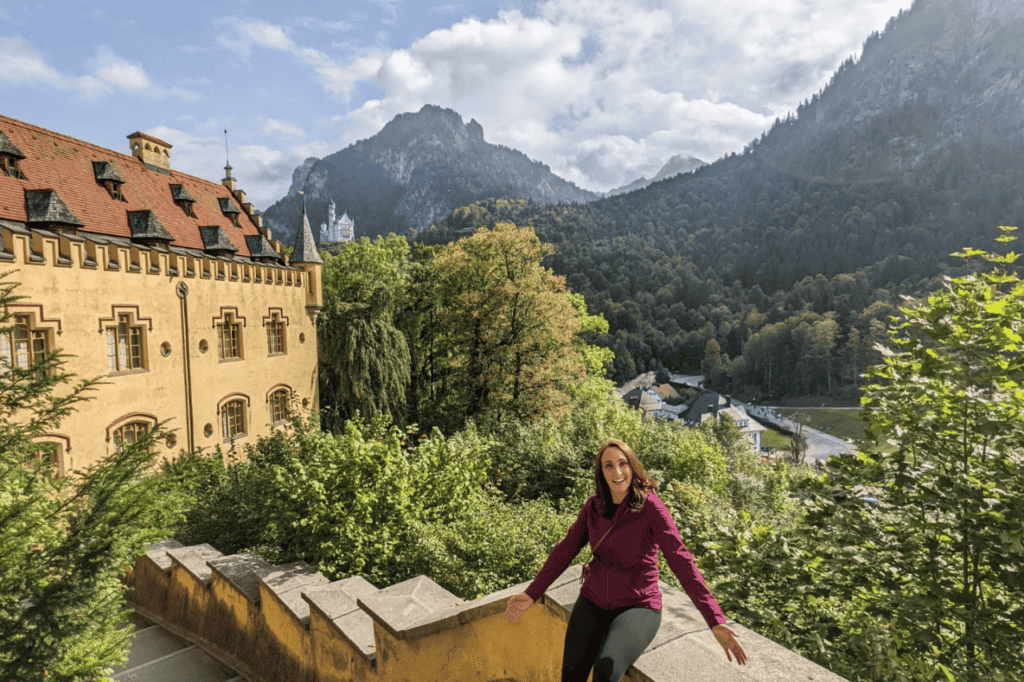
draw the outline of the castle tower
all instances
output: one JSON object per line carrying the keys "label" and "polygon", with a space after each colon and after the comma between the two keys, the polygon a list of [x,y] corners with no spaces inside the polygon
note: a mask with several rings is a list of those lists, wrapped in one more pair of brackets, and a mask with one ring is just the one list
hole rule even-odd
{"label": "castle tower", "polygon": [[345,212],[342,217],[338,222],[336,230],[337,231],[338,241],[351,241],[354,237],[354,221]]}
{"label": "castle tower", "polygon": [[336,206],[332,196],[331,202],[328,207],[328,223],[329,229],[328,233],[330,238],[329,241],[336,242],[341,240],[337,230]]}
{"label": "castle tower", "polygon": [[293,252],[289,262],[290,265],[300,265],[307,272],[306,309],[308,314],[315,324],[317,318],[323,306],[323,300],[321,288],[321,274],[323,261],[318,252],[303,202],[302,223],[296,234]]}

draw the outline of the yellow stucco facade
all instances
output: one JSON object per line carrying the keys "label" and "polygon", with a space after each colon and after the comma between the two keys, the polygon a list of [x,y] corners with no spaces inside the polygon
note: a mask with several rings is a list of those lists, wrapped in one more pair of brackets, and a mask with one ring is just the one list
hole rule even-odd
{"label": "yellow stucco facade", "polygon": [[[254,263],[245,264],[213,257],[194,257],[59,236],[47,237],[1,228],[14,262],[0,262],[0,272],[14,270],[7,280],[20,283],[15,293],[23,298],[7,308],[9,313],[26,317],[29,329],[44,333],[47,345],[68,354],[66,369],[83,378],[100,377],[106,382],[45,440],[58,444],[63,472],[88,466],[113,450],[116,432],[128,424],[165,422],[174,433],[160,445],[168,456],[186,448],[241,447],[272,431],[271,398],[275,392],[287,389],[293,408],[317,408],[317,342],[315,322],[306,311],[309,273],[301,269]],[[108,332],[125,316],[141,333],[141,368],[111,369],[108,353]],[[233,400],[244,403],[240,435],[231,438],[224,432],[224,406]],[[238,330],[238,358],[221,359],[222,325],[231,319]],[[283,352],[270,353],[267,334],[282,331]],[[31,259],[33,239],[43,258]],[[57,261],[62,249],[70,262]]]}
{"label": "yellow stucco facade", "polygon": [[222,448],[244,458],[244,446],[271,432],[290,412],[318,410],[316,317],[322,304],[319,257],[309,236],[291,264],[230,175],[218,184],[171,170],[168,144],[161,148],[161,166],[147,162],[138,140],[160,142],[137,132],[132,139],[139,157],[121,154],[0,116],[0,156],[17,165],[17,174],[0,174],[0,272],[21,299],[7,306],[9,330],[0,333],[0,372],[9,366],[28,367],[44,351],[59,350],[68,356],[64,369],[80,378],[101,378],[104,382],[57,427],[40,439],[49,444],[55,468],[61,474],[88,467],[161,421],[170,432],[157,446],[161,455],[171,457],[183,450]]}

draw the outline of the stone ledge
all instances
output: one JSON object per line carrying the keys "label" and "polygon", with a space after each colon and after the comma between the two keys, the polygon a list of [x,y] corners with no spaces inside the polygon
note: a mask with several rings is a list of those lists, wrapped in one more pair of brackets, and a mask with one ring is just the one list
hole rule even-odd
{"label": "stone ledge", "polygon": [[246,553],[221,557],[207,562],[213,573],[217,574],[245,596],[250,603],[256,603],[259,598],[258,581],[257,574],[264,571],[269,571],[274,567],[258,556]]}
{"label": "stone ledge", "polygon": [[208,585],[212,576],[211,569],[206,563],[210,560],[220,558],[224,556],[221,552],[209,545],[205,544],[166,550],[168,555],[174,563],[179,564],[199,581]]}
{"label": "stone ledge", "polygon": [[[376,594],[357,599],[357,604],[364,610],[390,634],[397,639],[411,639],[452,627],[450,623],[437,621],[435,615],[447,608],[461,602],[459,598],[425,576],[419,576],[414,578],[381,590]],[[454,624],[458,623],[456,615]]]}

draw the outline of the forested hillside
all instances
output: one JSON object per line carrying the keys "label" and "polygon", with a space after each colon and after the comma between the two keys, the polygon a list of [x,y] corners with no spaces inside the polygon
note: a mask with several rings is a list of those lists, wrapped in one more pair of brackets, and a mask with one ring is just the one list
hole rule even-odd
{"label": "forested hillside", "polygon": [[1016,71],[1024,38],[1024,21],[967,0],[922,0],[890,22],[885,32],[868,38],[862,59],[844,64],[826,89],[739,154],[632,193],[584,205],[556,206],[491,201],[458,212],[415,238],[430,243],[446,242],[477,226],[501,219],[534,226],[541,238],[557,245],[557,252],[546,262],[610,322],[610,334],[599,342],[616,350],[614,377],[620,381],[656,367],[708,373],[719,387],[759,394],[833,392],[855,385],[901,294],[919,294],[934,288],[934,278],[955,266],[949,254],[967,245],[986,247],[998,233],[998,225],[1024,222],[1024,145],[1020,143],[1024,120],[1019,104],[1024,86]]}

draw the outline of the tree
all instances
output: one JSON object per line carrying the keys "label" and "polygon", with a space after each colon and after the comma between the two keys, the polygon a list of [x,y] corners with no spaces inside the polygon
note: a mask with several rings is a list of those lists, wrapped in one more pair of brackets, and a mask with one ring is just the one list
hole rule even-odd
{"label": "tree", "polygon": [[337,432],[345,419],[361,414],[367,417],[383,415],[399,423],[404,420],[407,388],[410,382],[411,360],[409,345],[405,334],[397,327],[396,318],[404,302],[409,281],[410,251],[407,239],[393,235],[371,241],[365,238],[345,244],[336,257],[324,254],[323,282],[324,306],[318,321],[321,355],[321,394],[326,426]]}
{"label": "tree", "polygon": [[[1024,280],[1008,268],[1019,258],[1013,251],[1004,256],[968,248],[957,255],[967,260],[978,257],[996,266],[992,270],[945,280],[945,287],[922,303],[903,308],[904,319],[891,333],[894,350],[886,353],[884,364],[871,373],[876,382],[866,387],[862,404],[869,423],[869,436],[890,438],[896,447],[890,455],[865,454],[863,471],[886,504],[902,509],[901,523],[889,536],[905,538],[896,559],[906,580],[898,607],[916,625],[915,640],[942,653],[936,661],[966,679],[996,679],[990,675],[1024,669],[1024,654],[1018,644],[1024,639],[1024,582],[1021,575],[1024,541],[1024,350]],[[1009,244],[1013,228],[1000,228],[1004,233],[997,241]]]}
{"label": "tree", "polygon": [[429,341],[439,348],[436,379],[444,384],[434,414],[447,418],[449,427],[458,427],[467,418],[484,423],[561,414],[569,405],[568,387],[578,380],[584,369],[573,340],[581,328],[580,315],[567,293],[564,280],[540,264],[551,248],[541,242],[531,228],[519,228],[510,223],[497,223],[492,230],[480,229],[474,235],[456,241],[437,254],[433,264],[436,282],[437,336]]}
{"label": "tree", "polygon": [[707,341],[704,351],[704,358],[701,367],[701,371],[707,378],[711,385],[718,385],[722,378],[724,371],[720,345],[716,339],[712,338]]}
{"label": "tree", "polygon": [[[175,515],[174,495],[153,471],[157,428],[88,470],[57,478],[52,471],[45,443],[36,440],[54,429],[99,383],[88,379],[68,387],[72,376],[65,372],[63,356],[55,352],[40,358],[28,369],[13,367],[0,354],[0,680],[92,680],[109,668],[125,661],[132,631],[124,627],[125,594],[120,579],[126,566],[144,551],[145,544],[167,536]],[[12,284],[3,282],[0,274],[0,337],[9,332],[7,306],[15,301]]]}

